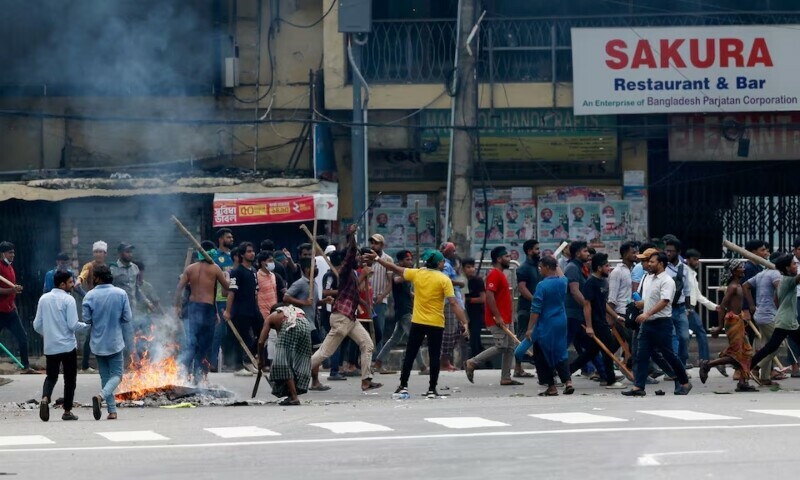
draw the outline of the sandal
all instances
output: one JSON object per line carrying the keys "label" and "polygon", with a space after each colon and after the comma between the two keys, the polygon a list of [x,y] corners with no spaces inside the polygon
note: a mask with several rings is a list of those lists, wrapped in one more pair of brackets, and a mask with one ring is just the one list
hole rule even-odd
{"label": "sandal", "polygon": [[568,385],[564,390],[564,394],[566,395],[570,395],[574,393],[575,389],[572,385]]}
{"label": "sandal", "polygon": [[117,413],[109,413],[107,416],[107,420],[116,420],[117,418]]}
{"label": "sandal", "polygon": [[545,391],[539,393],[538,396],[542,397],[557,396],[559,395],[557,391],[555,392],[550,392],[549,390],[545,390]]}
{"label": "sandal", "polygon": [[331,387],[327,385],[321,384],[317,386],[313,386],[308,389],[310,391],[327,391],[331,389]]}
{"label": "sandal", "polygon": [[758,389],[750,385],[738,385],[735,390],[735,392],[758,392]]}
{"label": "sandal", "polygon": [[708,367],[708,361],[704,360],[703,359],[700,363],[699,368],[699,377],[702,383],[705,384],[708,378],[708,374],[710,369],[710,367]]}
{"label": "sandal", "polygon": [[514,373],[513,376],[515,378],[533,378],[536,376],[535,375],[528,372],[523,371],[522,373]]}
{"label": "sandal", "polygon": [[500,383],[501,386],[520,386],[525,384],[523,383],[518,381],[512,380],[510,380],[509,383]]}
{"label": "sandal", "polygon": [[380,388],[384,385],[383,384],[370,381],[367,387],[365,389],[362,385],[362,391],[366,392],[367,391],[376,389]]}
{"label": "sandal", "polygon": [[297,406],[301,405],[300,401],[298,400],[292,400],[288,397],[286,398],[277,404],[280,406]]}
{"label": "sandal", "polygon": [[465,366],[466,366],[465,371],[464,369],[467,378],[470,383],[474,383],[474,376],[475,366],[470,364],[470,362],[467,362]]}

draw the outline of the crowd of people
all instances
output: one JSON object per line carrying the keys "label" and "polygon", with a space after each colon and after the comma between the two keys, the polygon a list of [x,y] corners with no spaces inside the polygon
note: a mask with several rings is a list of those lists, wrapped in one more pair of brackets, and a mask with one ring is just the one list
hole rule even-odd
{"label": "crowd of people", "polygon": [[[518,379],[538,377],[542,397],[575,393],[572,377],[578,371],[609,389],[619,389],[624,396],[645,396],[647,386],[663,379],[674,382],[674,395],[687,395],[693,388],[688,376],[690,331],[698,342],[699,378],[704,384],[712,367],[727,376],[726,366],[733,366],[737,393],[758,391],[751,381],[767,386],[789,375],[800,376],[794,352],[800,339],[797,310],[800,238],[790,254],[772,253],[764,241],[747,242],[748,260],[732,259],[725,264],[721,281],[725,294],[718,306],[702,294],[697,281],[700,252],[683,249],[680,240],[669,234],[656,243],[625,242],[619,249],[621,262],[612,270],[608,255],[591,250],[584,241],[572,241],[560,257],[542,256],[536,239],[523,243],[525,258],[510,279],[511,255],[504,246],[490,250],[491,268],[483,279],[474,259],[458,257],[453,242],[425,251],[419,260],[407,249],[388,256],[383,235],[371,235],[367,247],[358,248],[356,226],[349,227],[341,251],[322,235],[297,248],[297,259],[267,239],[257,249],[251,242],[234,243],[233,232],[225,227],[216,233],[216,243],[205,241],[180,277],[174,301],[175,317],[182,319],[183,337],[179,360],[189,381],[202,382],[210,371],[232,371],[241,377],[267,373],[272,392],[285,405],[300,405],[299,394],[331,389],[319,379],[320,368],[329,368],[328,382],[360,377],[363,392],[380,388],[374,373],[395,374],[384,366],[391,351],[407,338],[396,394],[407,395],[412,367],[430,378],[426,397],[436,399],[439,372],[462,370],[473,383],[475,370],[499,360],[501,386],[523,385]],[[126,368],[137,363],[136,332],[147,328],[148,314],[162,310],[153,288],[143,280],[144,265],[133,262],[134,245],[120,243],[116,261],[106,265],[107,244],[99,240],[93,247],[94,257],[76,276],[68,267],[69,256],[58,255],[56,268],[47,273],[33,328],[43,336],[47,370],[39,417],[47,422],[52,394],[60,371],[64,376],[64,420],[77,420],[72,410],[78,365],[76,332],[88,331],[83,349],[83,371],[91,372],[88,356],[95,355],[101,380],[99,393],[93,397],[93,416],[99,420],[104,402],[111,420],[117,417],[114,393]],[[23,291],[14,278],[14,244],[1,242],[0,275],[16,287],[0,287],[0,329],[8,328],[17,340],[23,371],[31,374],[25,332],[16,310],[15,297]],[[706,331],[698,313],[699,304],[718,313],[719,325],[708,331],[713,337],[724,331],[729,345],[712,360]],[[788,339],[788,368],[783,369],[775,351]],[[485,328],[491,336],[491,347],[484,349],[481,336]],[[83,297],[80,317],[73,290]],[[524,370],[526,362],[535,365],[536,375]],[[753,347],[757,336],[763,346],[757,352]],[[515,307],[512,293],[515,286],[519,296]],[[427,365],[421,352],[427,343]],[[570,362],[569,345],[577,354]]]}

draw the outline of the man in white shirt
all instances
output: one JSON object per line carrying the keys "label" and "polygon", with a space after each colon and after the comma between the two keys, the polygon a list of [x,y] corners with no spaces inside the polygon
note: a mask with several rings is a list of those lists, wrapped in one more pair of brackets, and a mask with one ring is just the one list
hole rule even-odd
{"label": "man in white shirt", "polygon": [[[371,278],[371,287],[373,295],[373,301],[374,319],[376,328],[377,342],[374,355],[374,358],[386,342],[390,337],[394,329],[394,324],[390,325],[386,325],[386,315],[388,307],[388,299],[392,292],[393,276],[387,269],[377,262],[373,266],[373,270],[374,274]],[[385,240],[383,236],[379,234],[374,234],[369,239],[369,246],[381,260],[389,263],[393,263],[393,258],[384,252]]]}
{"label": "man in white shirt", "polygon": [[679,395],[687,395],[692,388],[683,365],[674,352],[672,346],[672,303],[675,293],[675,282],[665,271],[669,260],[665,253],[649,249],[639,258],[647,257],[649,274],[642,279],[643,287],[642,301],[635,303],[642,312],[635,321],[640,325],[637,354],[635,364],[635,385],[630,389],[621,393],[626,396],[645,396],[646,379],[649,373],[648,368],[650,358],[658,351],[662,354],[665,360],[674,371],[676,376],[674,394]]}
{"label": "man in white shirt", "polygon": [[609,274],[609,293],[608,302],[617,315],[624,317],[627,310],[627,306],[632,302],[632,287],[631,272],[636,260],[638,253],[637,245],[633,242],[624,242],[620,248],[620,254],[623,261]]}
{"label": "man in white shirt", "polygon": [[[694,332],[698,346],[698,354],[699,360],[710,360],[709,346],[706,331],[697,310],[698,303],[712,311],[717,310],[717,305],[705,297],[700,290],[698,280],[698,272],[700,265],[700,252],[690,248],[686,253],[686,259],[688,267],[687,272],[687,278],[690,291],[690,306],[688,313],[689,328]],[[724,373],[724,366],[719,372]]]}
{"label": "man in white shirt", "polygon": [[54,275],[55,288],[40,297],[33,325],[35,331],[43,336],[47,375],[44,382],[42,399],[40,403],[40,419],[45,422],[49,420],[49,406],[54,388],[57,382],[60,369],[63,368],[64,380],[64,412],[61,420],[70,421],[79,419],[72,412],[77,375],[77,343],[75,335],[76,331],[89,327],[84,323],[79,321],[76,302],[70,294],[74,285],[73,274],[68,271],[57,271]]}

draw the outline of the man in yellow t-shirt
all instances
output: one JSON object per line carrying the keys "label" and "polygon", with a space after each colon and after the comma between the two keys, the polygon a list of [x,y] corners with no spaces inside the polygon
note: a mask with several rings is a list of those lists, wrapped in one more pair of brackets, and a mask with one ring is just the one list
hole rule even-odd
{"label": "man in yellow t-shirt", "polygon": [[456,298],[452,282],[443,272],[445,261],[442,253],[436,250],[428,250],[421,256],[425,263],[425,268],[419,269],[404,268],[379,258],[373,253],[367,256],[389,270],[396,273],[414,285],[414,299],[411,328],[405,353],[399,386],[395,393],[406,394],[411,368],[424,339],[427,337],[430,369],[430,383],[426,396],[431,399],[439,396],[436,390],[440,368],[440,358],[443,334],[445,325],[444,306],[447,301],[464,327],[465,332],[469,332],[467,318]]}

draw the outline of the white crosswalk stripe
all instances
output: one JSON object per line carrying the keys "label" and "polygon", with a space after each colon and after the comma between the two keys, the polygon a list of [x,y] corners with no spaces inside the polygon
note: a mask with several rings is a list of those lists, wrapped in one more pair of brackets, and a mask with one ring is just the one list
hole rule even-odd
{"label": "white crosswalk stripe", "polygon": [[791,417],[796,418],[800,418],[800,410],[793,410],[790,409],[786,410],[747,410],[750,412],[765,414],[770,415]]}
{"label": "white crosswalk stripe", "polygon": [[690,410],[639,410],[638,413],[680,420],[689,421],[718,420],[737,420],[741,418],[735,417],[694,411]]}
{"label": "white crosswalk stripe", "polygon": [[131,431],[109,432],[95,432],[99,435],[113,442],[126,442],[149,441],[164,441],[170,439],[153,431]]}
{"label": "white crosswalk stripe", "polygon": [[616,422],[627,422],[627,419],[601,415],[592,414],[581,412],[567,412],[563,413],[541,414],[531,414],[530,417],[569,424],[590,424]]}
{"label": "white crosswalk stripe", "polygon": [[229,427],[209,428],[205,428],[205,430],[219,437],[228,439],[229,438],[246,438],[255,437],[276,436],[280,436],[281,434],[270,430],[254,426],[244,426],[242,427]]}
{"label": "white crosswalk stripe", "polygon": [[441,425],[453,429],[466,429],[473,428],[496,427],[505,427],[511,425],[504,423],[486,419],[479,417],[442,417],[440,418],[425,418],[425,421]]}
{"label": "white crosswalk stripe", "polygon": [[380,432],[384,432],[393,431],[393,429],[386,426],[382,425],[359,421],[355,421],[351,422],[340,422],[318,423],[313,423],[309,425],[329,430],[334,433],[340,434],[351,433]]}
{"label": "white crosswalk stripe", "polygon": [[56,443],[44,436],[38,435],[28,435],[24,436],[0,436],[0,446],[11,446],[34,445],[43,445],[52,444]]}

